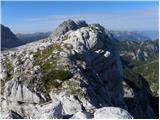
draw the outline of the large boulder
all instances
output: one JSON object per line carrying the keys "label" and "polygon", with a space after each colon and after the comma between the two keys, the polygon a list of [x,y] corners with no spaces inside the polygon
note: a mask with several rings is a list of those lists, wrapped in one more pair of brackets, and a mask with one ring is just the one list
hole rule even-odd
{"label": "large boulder", "polygon": [[62,107],[61,102],[57,102],[55,103],[51,103],[41,106],[37,106],[37,108],[33,110],[30,116],[32,119],[62,119],[63,115],[62,117]]}
{"label": "large boulder", "polygon": [[102,107],[104,108],[100,108],[95,111],[94,115],[94,119],[104,119],[108,118],[123,119],[133,119],[133,117],[125,110],[120,108],[114,107]]}
{"label": "large boulder", "polygon": [[40,102],[40,98],[34,93],[29,90],[28,88],[21,84],[19,83],[21,82],[15,81],[14,82],[14,78],[13,80],[9,81],[5,84],[4,94],[4,98],[7,100],[18,102],[31,103],[38,103]]}
{"label": "large boulder", "polygon": [[58,101],[62,101],[61,102],[63,109],[63,114],[70,115],[72,115],[80,111],[82,111],[82,107],[79,101],[75,99],[76,98],[72,95],[66,95],[65,93],[61,93],[58,95],[54,94],[50,95],[54,97],[53,99],[52,97],[52,101],[56,101],[54,102]]}

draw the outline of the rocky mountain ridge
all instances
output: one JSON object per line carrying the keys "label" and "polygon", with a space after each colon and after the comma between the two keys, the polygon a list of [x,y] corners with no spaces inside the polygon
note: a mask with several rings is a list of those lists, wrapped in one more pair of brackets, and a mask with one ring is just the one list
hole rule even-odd
{"label": "rocky mountain ridge", "polygon": [[15,35],[9,28],[4,26],[4,25],[1,24],[1,49],[10,48],[16,47],[21,45],[25,43],[21,41],[15,36]]}
{"label": "rocky mountain ridge", "polygon": [[[150,103],[148,92],[144,90],[142,85],[141,89],[137,91],[134,87],[130,86],[130,83],[123,81],[123,72],[119,51],[117,45],[117,41],[110,32],[106,32],[102,26],[98,24],[93,24],[89,25],[84,21],[75,22],[71,20],[67,20],[62,23],[48,38],[21,46],[11,50],[3,51],[1,57],[1,91],[1,104],[2,108],[1,113],[4,118],[13,118],[19,116],[26,118],[72,118],[76,119],[81,118],[134,118],[155,118],[155,112]],[[127,104],[125,97],[130,97],[136,102],[134,103]],[[139,98],[139,96],[143,94],[144,98]],[[142,104],[143,99],[147,101]]]}
{"label": "rocky mountain ridge", "polygon": [[123,57],[129,60],[145,61],[152,59],[158,58],[159,56],[159,41],[158,39],[154,41],[130,41],[128,40],[119,42],[120,53],[122,57]]}

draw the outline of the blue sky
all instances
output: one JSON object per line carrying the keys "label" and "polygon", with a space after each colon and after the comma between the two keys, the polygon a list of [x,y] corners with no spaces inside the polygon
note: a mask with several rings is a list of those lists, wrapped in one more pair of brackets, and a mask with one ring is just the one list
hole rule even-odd
{"label": "blue sky", "polygon": [[3,24],[11,28],[13,32],[18,33],[22,33],[43,32],[52,31],[63,21],[67,19],[80,20],[85,20],[89,23],[99,23],[106,27],[107,29],[114,30],[157,30],[158,28],[158,2],[149,1],[133,2],[120,2],[116,1],[112,2],[108,1],[98,2],[82,2],[84,1],[78,2],[71,2],[41,1],[34,2],[32,1],[25,2],[25,1],[18,2],[14,1],[3,1],[1,5],[2,5],[2,24]]}

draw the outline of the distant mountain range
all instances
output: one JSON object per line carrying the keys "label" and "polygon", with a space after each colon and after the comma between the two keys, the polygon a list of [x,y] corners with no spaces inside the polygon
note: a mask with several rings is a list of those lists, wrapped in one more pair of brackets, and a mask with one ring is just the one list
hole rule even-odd
{"label": "distant mountain range", "polygon": [[122,56],[127,59],[129,60],[133,60],[144,61],[151,59],[158,58],[159,54],[159,41],[158,39],[154,41],[130,41],[128,40],[124,41],[120,41],[119,44],[120,48],[120,52],[121,56]]}
{"label": "distant mountain range", "polygon": [[37,32],[35,33],[26,34],[18,33],[15,35],[22,41],[26,43],[32,42],[35,41],[46,38],[52,33],[50,32]]}
{"label": "distant mountain range", "polygon": [[[158,38],[158,32],[156,31],[141,31],[143,32],[135,31],[132,32],[128,31],[111,31],[111,32],[115,38],[119,40],[120,41],[128,40],[137,41],[153,40],[154,40]],[[53,32],[37,32],[35,33],[27,34],[17,33],[16,36],[22,41],[26,42],[26,43],[35,41],[46,38]]]}
{"label": "distant mountain range", "polygon": [[150,37],[153,41],[154,40],[158,38],[159,38],[159,31],[143,31],[142,34],[143,34]]}
{"label": "distant mountain range", "polygon": [[111,31],[111,32],[115,38],[119,40],[120,41],[128,40],[137,41],[153,40],[154,40],[158,38],[159,38],[158,31]]}

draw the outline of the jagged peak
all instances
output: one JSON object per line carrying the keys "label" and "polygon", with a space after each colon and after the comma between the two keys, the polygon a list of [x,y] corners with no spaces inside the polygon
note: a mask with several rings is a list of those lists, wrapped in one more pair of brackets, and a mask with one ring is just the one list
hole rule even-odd
{"label": "jagged peak", "polygon": [[63,35],[67,32],[71,30],[76,30],[82,27],[86,27],[89,25],[83,20],[76,21],[76,22],[71,19],[67,19],[69,20],[66,20],[59,25],[51,35],[51,37],[57,37]]}
{"label": "jagged peak", "polygon": [[78,28],[77,25],[73,20],[69,19],[67,20],[66,20],[57,27],[55,31],[51,34],[51,37],[57,37],[64,34],[70,30],[76,30]]}
{"label": "jagged peak", "polygon": [[94,29],[96,29],[102,31],[104,34],[105,32],[107,33],[105,29],[104,27],[99,24],[87,24],[86,21],[82,20],[75,21],[71,19],[67,19],[69,20],[66,20],[60,24],[50,36],[51,37],[53,38],[58,37],[65,34],[66,33],[71,30],[75,30],[79,29],[83,27],[90,27]]}

